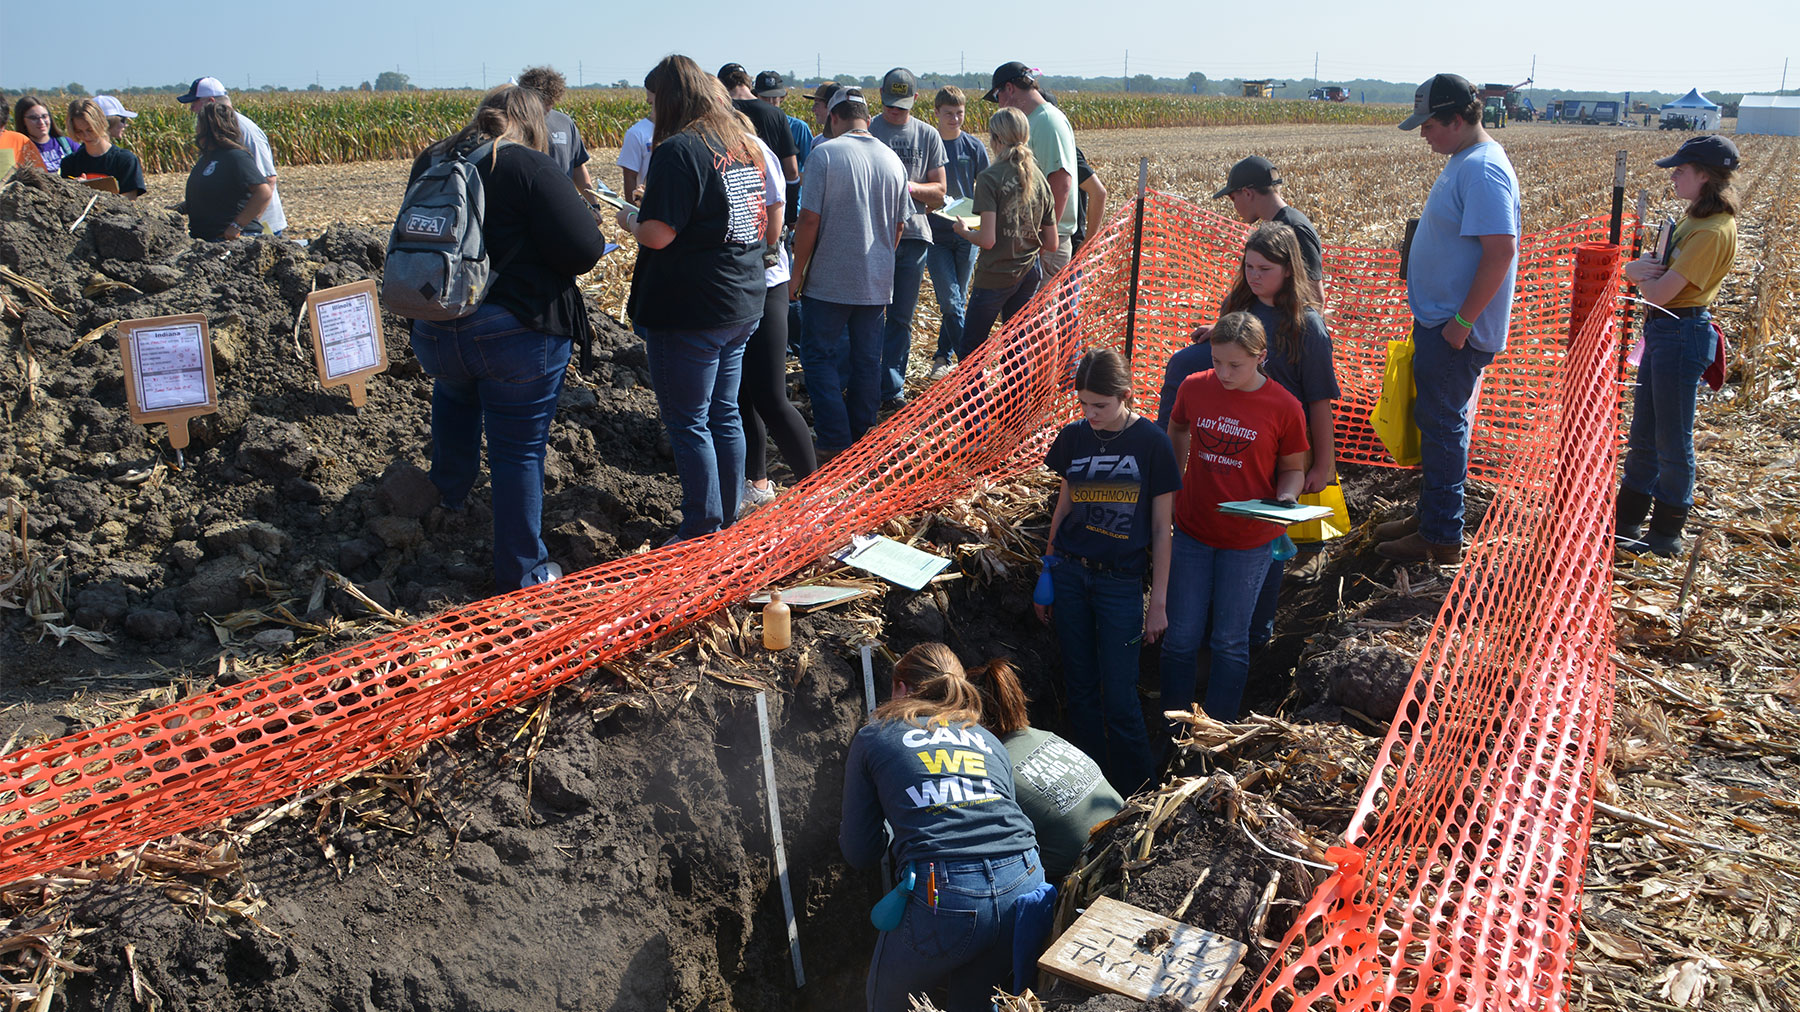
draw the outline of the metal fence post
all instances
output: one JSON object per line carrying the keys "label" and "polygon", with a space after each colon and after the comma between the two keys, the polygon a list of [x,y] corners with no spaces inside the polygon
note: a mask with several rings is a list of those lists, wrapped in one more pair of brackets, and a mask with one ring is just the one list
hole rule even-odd
{"label": "metal fence post", "polygon": [[1134,216],[1134,223],[1127,311],[1125,354],[1128,360],[1133,357],[1135,342],[1135,332],[1144,212],[1144,205],[1147,198],[1148,157],[1140,157],[1137,200]]}

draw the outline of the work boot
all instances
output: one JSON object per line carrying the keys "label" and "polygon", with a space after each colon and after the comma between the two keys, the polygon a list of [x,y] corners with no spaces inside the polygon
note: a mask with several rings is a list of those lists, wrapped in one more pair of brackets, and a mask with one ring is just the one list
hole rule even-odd
{"label": "work boot", "polygon": [[1462,560],[1462,544],[1442,545],[1427,541],[1419,532],[1415,531],[1407,536],[1377,544],[1376,553],[1384,558],[1404,563],[1429,562],[1437,564],[1456,564]]}
{"label": "work boot", "polygon": [[1650,495],[1621,487],[1618,491],[1616,499],[1616,524],[1615,543],[1619,550],[1633,554],[1640,554],[1648,549],[1643,538],[1644,523],[1650,512],[1653,500]]}
{"label": "work boot", "polygon": [[1403,519],[1384,522],[1376,526],[1374,530],[1375,537],[1378,542],[1394,541],[1417,532],[1419,528],[1419,521],[1416,513]]}
{"label": "work boot", "polygon": [[1688,507],[1675,505],[1661,500],[1656,500],[1647,535],[1643,538],[1646,548],[1655,555],[1666,558],[1679,556],[1683,549],[1682,531],[1689,511]]}

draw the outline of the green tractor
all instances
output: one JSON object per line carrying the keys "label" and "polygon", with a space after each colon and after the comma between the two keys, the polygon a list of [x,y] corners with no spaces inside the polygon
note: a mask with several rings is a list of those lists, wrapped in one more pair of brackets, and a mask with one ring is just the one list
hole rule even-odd
{"label": "green tractor", "polygon": [[1486,127],[1501,128],[1506,127],[1508,116],[1506,105],[1503,98],[1498,96],[1487,97],[1484,103],[1482,115],[1482,125]]}

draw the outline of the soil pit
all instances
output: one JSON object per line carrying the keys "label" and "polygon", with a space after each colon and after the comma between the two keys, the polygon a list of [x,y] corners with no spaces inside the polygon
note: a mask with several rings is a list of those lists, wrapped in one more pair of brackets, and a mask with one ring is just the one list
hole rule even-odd
{"label": "soil pit", "polygon": [[[919,595],[892,592],[848,608],[796,617],[795,648],[775,656],[753,648],[701,658],[696,648],[630,663],[627,681],[599,676],[291,805],[150,846],[89,888],[44,884],[4,893],[8,937],[44,929],[80,968],[58,991],[70,1009],[271,1009],[837,1009],[857,1007],[873,931],[866,916],[882,885],[842,864],[835,844],[843,759],[864,707],[858,646],[873,633],[895,656],[919,641],[945,639],[969,662],[1011,655],[1026,680],[1036,725],[1061,730],[1053,640],[1030,613],[1031,557],[942,517],[913,521],[940,551],[981,541],[1006,567],[961,558],[964,577]],[[65,559],[40,585],[64,616],[36,624],[14,609],[0,614],[9,642],[0,732],[16,743],[54,737],[368,637],[385,609],[409,619],[492,593],[485,481],[461,515],[442,511],[426,474],[431,394],[397,318],[383,319],[391,366],[357,410],[339,390],[321,390],[296,324],[307,292],[377,276],[383,243],[376,233],[336,225],[309,243],[191,243],[179,218],[52,180],[25,172],[0,195],[0,263],[42,287],[40,301],[11,284],[0,367],[0,492],[26,515],[0,545],[0,558]],[[596,307],[595,368],[571,373],[551,434],[543,525],[553,556],[575,569],[659,542],[676,521],[679,492],[639,342]],[[1435,611],[1432,595],[1397,606],[1392,571],[1351,541],[1330,545],[1321,568],[1288,586],[1275,644],[1257,660],[1250,706],[1269,711],[1319,707],[1319,719],[1377,722],[1379,692],[1411,672],[1404,648],[1351,642],[1343,629],[1374,607]],[[1217,806],[1190,804],[1128,879],[1126,899],[1172,914],[1205,862],[1216,868],[1188,905],[1186,920],[1227,934],[1280,927],[1261,899],[1280,870],[1277,899],[1303,899],[1310,880],[1252,848]],[[120,320],[190,312],[209,316],[222,408],[195,421],[185,462],[177,469],[161,429],[129,422],[115,341],[98,329]],[[770,846],[752,685],[768,691],[780,798],[807,983],[796,991]],[[1352,514],[1363,518],[1407,497],[1410,475],[1374,470],[1347,475]],[[1347,772],[1287,786],[1327,826],[1360,782]],[[4,969],[7,981],[36,979],[45,962],[30,948]],[[747,641],[753,618],[733,607],[716,642]],[[1184,752],[1173,772],[1214,775],[1228,766]],[[1152,651],[1146,651],[1146,718],[1161,722]],[[71,627],[103,634],[99,654],[71,641]],[[326,583],[327,571],[345,575],[372,604]]]}

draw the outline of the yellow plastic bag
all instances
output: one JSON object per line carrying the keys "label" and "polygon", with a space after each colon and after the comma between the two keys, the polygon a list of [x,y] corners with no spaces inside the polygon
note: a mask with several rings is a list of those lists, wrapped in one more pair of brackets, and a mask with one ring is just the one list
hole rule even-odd
{"label": "yellow plastic bag", "polygon": [[1420,463],[1420,437],[1413,411],[1416,392],[1413,367],[1414,346],[1409,336],[1406,340],[1389,340],[1381,396],[1369,416],[1370,424],[1396,463],[1408,466]]}
{"label": "yellow plastic bag", "polygon": [[1288,530],[1291,539],[1298,543],[1321,542],[1346,535],[1352,529],[1341,484],[1334,482],[1318,493],[1304,494],[1298,500],[1301,505],[1327,506],[1333,511],[1330,516],[1293,525]]}

